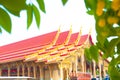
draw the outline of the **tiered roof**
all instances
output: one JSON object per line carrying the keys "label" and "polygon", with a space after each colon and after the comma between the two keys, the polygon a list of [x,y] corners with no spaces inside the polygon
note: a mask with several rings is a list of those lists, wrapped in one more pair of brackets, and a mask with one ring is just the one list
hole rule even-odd
{"label": "tiered roof", "polygon": [[69,57],[70,52],[77,50],[80,46],[81,46],[88,40],[90,40],[91,43],[91,36],[89,34],[83,35],[81,35],[81,32],[73,33],[72,34],[72,30],[71,30],[66,31],[62,32],[61,33],[59,29],[58,31],[56,31],[45,34],[35,37],[21,41],[10,44],[3,46],[0,47],[0,63],[4,63],[9,62],[17,61],[21,60],[26,61],[45,62],[46,63],[57,62],[67,57]]}

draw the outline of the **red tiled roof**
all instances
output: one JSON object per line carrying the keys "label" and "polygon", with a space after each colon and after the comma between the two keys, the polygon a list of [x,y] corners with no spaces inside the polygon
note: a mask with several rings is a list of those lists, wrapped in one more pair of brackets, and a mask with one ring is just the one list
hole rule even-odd
{"label": "red tiled roof", "polygon": [[16,61],[23,60],[24,56],[19,56],[15,57],[9,58],[0,59],[0,63],[4,63]]}
{"label": "red tiled roof", "polygon": [[63,44],[66,40],[68,36],[69,31],[65,31],[65,32],[60,33],[58,38],[55,44],[55,46],[58,45]]}
{"label": "red tiled roof", "polygon": [[73,43],[77,40],[78,36],[79,33],[73,33],[75,34],[71,34],[71,36],[69,40],[68,45]]}
{"label": "red tiled roof", "polygon": [[25,49],[25,50],[31,48],[37,47],[40,46],[38,47],[45,45],[50,44],[54,39],[57,33],[57,31],[55,31],[50,33],[44,34],[39,36],[24,40],[14,43],[3,46],[0,47],[0,54],[5,54],[14,52],[19,51],[21,51]]}
{"label": "red tiled roof", "polygon": [[[38,52],[40,54],[38,54],[39,56],[45,54],[50,53],[51,50],[54,50],[52,51],[57,50],[59,52],[65,49],[67,49],[64,44],[67,39],[68,36],[70,31],[67,31],[59,33],[59,35],[55,43],[55,45],[52,45],[46,48],[41,52],[38,51],[41,50],[45,47],[43,46],[45,46],[52,43],[54,40],[58,31],[56,31],[49,33],[45,34],[32,38],[18,42],[10,44],[3,46],[0,47],[0,59],[0,63],[2,63],[1,61],[6,62],[8,62],[16,60],[16,61],[19,60],[25,60],[25,56],[31,54]],[[68,45],[71,44],[75,44],[73,43],[77,40],[78,36],[79,33],[74,33],[70,35],[70,39],[68,41]],[[86,41],[89,36],[87,35],[82,35],[80,38],[79,43],[78,41],[78,46],[81,46]],[[61,54],[61,58],[63,56],[67,56],[69,51],[71,51],[77,49],[76,47],[75,49],[73,45],[73,49],[68,49],[68,52],[64,52],[66,53],[64,54],[65,53]],[[52,54],[49,54],[49,56],[50,56],[54,55],[53,56],[57,53],[52,52],[54,53]],[[63,44],[62,48],[60,45],[62,45]],[[56,47],[59,46],[59,48]]]}
{"label": "red tiled roof", "polygon": [[83,35],[81,36],[79,41],[77,45],[79,46],[83,44],[84,44],[84,43],[87,39],[89,37],[88,33],[87,35]]}

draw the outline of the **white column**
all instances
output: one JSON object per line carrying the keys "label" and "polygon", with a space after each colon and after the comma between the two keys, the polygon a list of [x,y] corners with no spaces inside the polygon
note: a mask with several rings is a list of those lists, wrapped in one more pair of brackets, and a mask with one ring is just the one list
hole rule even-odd
{"label": "white column", "polygon": [[94,60],[93,61],[93,77],[97,78],[96,77],[96,64]]}
{"label": "white column", "polygon": [[106,69],[104,65],[103,72],[105,78],[106,76]]}
{"label": "white column", "polygon": [[86,73],[87,72],[86,69],[86,64],[85,55],[84,58],[84,72]]}
{"label": "white column", "polygon": [[60,80],[63,80],[63,70],[61,66],[60,69]]}
{"label": "white column", "polygon": [[2,67],[0,65],[0,76],[2,76]]}
{"label": "white column", "polygon": [[66,69],[67,76],[67,80],[69,80],[69,71],[68,70],[70,69]]}
{"label": "white column", "polygon": [[103,62],[103,71],[104,77],[106,77],[106,73],[105,66],[104,59]]}
{"label": "white column", "polygon": [[76,58],[75,61],[76,59],[75,66],[76,69],[75,70],[77,74],[77,70],[78,66],[77,68],[78,64],[78,56],[76,54]]}
{"label": "white column", "polygon": [[28,72],[28,77],[30,77],[30,68],[31,67],[27,66]]}
{"label": "white column", "polygon": [[49,67],[50,76],[50,80],[53,80],[53,66],[51,65],[47,66]]}
{"label": "white column", "polygon": [[99,61],[99,72],[100,80],[102,79],[101,70],[101,63]]}
{"label": "white column", "polygon": [[86,72],[83,70],[85,70],[84,63],[84,55],[81,55],[81,62],[82,68],[82,72]]}
{"label": "white column", "polygon": [[10,76],[10,66],[8,66],[8,76]]}
{"label": "white column", "polygon": [[22,65],[22,76],[25,76],[24,69],[24,65]]}
{"label": "white column", "polygon": [[43,66],[41,65],[39,66],[40,74],[40,80],[44,80],[43,77]]}
{"label": "white column", "polygon": [[20,69],[18,65],[17,68],[17,76],[21,75],[20,74],[19,71]]}
{"label": "white column", "polygon": [[36,80],[36,66],[34,64],[33,69],[34,73],[34,77]]}

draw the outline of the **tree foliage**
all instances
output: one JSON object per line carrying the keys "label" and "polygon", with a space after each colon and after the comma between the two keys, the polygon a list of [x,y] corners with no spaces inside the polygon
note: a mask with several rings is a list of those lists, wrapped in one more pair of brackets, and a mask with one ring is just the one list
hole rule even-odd
{"label": "tree foliage", "polygon": [[96,61],[97,62],[98,62],[99,54],[98,48],[94,45],[93,45],[89,48],[85,48],[85,56],[87,60],[91,62],[92,60],[92,59]]}
{"label": "tree foliage", "polygon": [[[4,30],[10,33],[11,33],[12,26],[12,22],[11,19],[10,14],[14,15],[18,17],[20,17],[20,12],[23,10],[25,10],[27,14],[27,29],[29,29],[29,28],[32,23],[33,17],[35,17],[35,19],[38,29],[40,26],[40,19],[41,21],[40,14],[41,12],[40,11],[44,12],[42,13],[46,13],[45,5],[44,0],[36,0],[36,1],[38,5],[38,8],[33,2],[32,4],[32,0],[0,0],[0,32],[1,34],[3,29]],[[68,0],[61,0],[64,6],[66,4]],[[29,1],[28,3],[26,2]]]}
{"label": "tree foliage", "polygon": [[44,0],[36,0],[37,4],[38,2],[39,8],[36,8],[38,7],[31,2],[28,2],[28,4],[27,4],[27,0],[0,0],[0,33],[2,32],[2,28],[3,29],[8,32],[11,33],[12,26],[12,22],[11,19],[10,14],[14,15],[18,17],[20,17],[20,12],[23,10],[25,10],[27,14],[27,28],[29,28],[32,22],[34,15],[35,17],[36,22],[38,29],[40,25],[40,10],[45,13],[46,12],[45,7]]}
{"label": "tree foliage", "polygon": [[[84,0],[87,11],[87,12],[89,15],[93,15],[96,22],[95,25],[95,27],[97,35],[97,43],[96,43],[98,48],[104,53],[103,56],[104,59],[108,59],[106,58],[110,57],[113,59],[110,62],[108,70],[109,70],[109,73],[111,80],[115,80],[120,79],[120,72],[119,67],[115,67],[118,66],[119,66],[120,62],[120,0],[91,0],[93,1],[89,0]],[[114,56],[117,55],[117,57]]]}

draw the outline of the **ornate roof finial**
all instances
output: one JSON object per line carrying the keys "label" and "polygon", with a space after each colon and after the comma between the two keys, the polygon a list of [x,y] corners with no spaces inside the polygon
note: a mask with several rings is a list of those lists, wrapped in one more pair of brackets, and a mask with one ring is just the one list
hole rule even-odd
{"label": "ornate roof finial", "polygon": [[60,32],[61,24],[58,29],[58,32]]}
{"label": "ornate roof finial", "polygon": [[82,32],[82,27],[81,25],[80,29],[77,39],[75,43],[75,45],[77,45],[80,39]]}
{"label": "ornate roof finial", "polygon": [[65,42],[65,45],[67,45],[71,36],[72,32],[72,26],[71,24],[69,33]]}
{"label": "ornate roof finial", "polygon": [[70,31],[72,31],[72,24],[70,27]]}
{"label": "ornate roof finial", "polygon": [[78,33],[82,34],[82,25],[80,28],[80,32]]}
{"label": "ornate roof finial", "polygon": [[89,31],[89,35],[91,35],[92,31],[92,27],[90,27]]}

